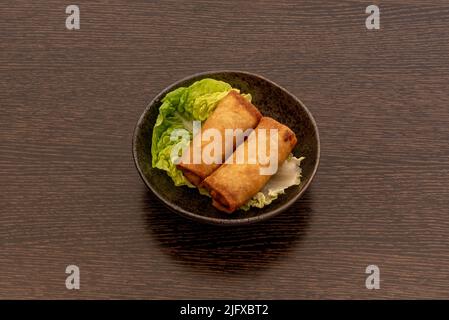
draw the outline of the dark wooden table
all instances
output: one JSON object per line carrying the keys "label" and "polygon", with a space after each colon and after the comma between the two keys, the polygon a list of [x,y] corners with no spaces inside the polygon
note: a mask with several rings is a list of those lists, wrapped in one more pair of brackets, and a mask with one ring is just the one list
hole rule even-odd
{"label": "dark wooden table", "polygon": [[[420,298],[449,298],[449,3],[445,1],[269,1],[77,1],[81,11],[81,30],[70,31],[65,28],[65,8],[71,1],[1,1],[0,7],[0,298]],[[299,97],[315,115],[321,133],[322,157],[316,180],[303,198],[283,214],[265,223],[239,228],[220,228],[191,222],[168,211],[148,190],[139,178],[132,159],[131,144],[134,125],[147,103],[163,88],[186,75],[214,69],[236,69],[259,73],[277,82]],[[367,31],[365,7],[375,2],[381,7],[381,30]],[[65,267],[72,264],[81,267],[81,290],[65,289]],[[367,290],[365,268],[372,263],[380,267],[381,289]]]}

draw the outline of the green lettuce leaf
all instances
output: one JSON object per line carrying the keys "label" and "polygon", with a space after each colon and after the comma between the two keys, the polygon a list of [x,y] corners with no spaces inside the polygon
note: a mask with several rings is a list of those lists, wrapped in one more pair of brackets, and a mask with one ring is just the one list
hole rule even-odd
{"label": "green lettuce leaf", "polygon": [[258,193],[244,205],[239,208],[246,211],[253,207],[261,208],[272,203],[272,201],[276,200],[278,196],[285,193],[285,189],[291,186],[300,184],[301,180],[301,169],[300,165],[304,157],[297,158],[292,155],[290,155],[283,164],[279,167],[278,171],[269,181],[262,190]]}
{"label": "green lettuce leaf", "polygon": [[[171,159],[171,152],[173,148],[179,144],[186,147],[192,138],[192,120],[205,121],[214,110],[218,102],[229,93],[230,90],[237,90],[232,88],[228,83],[211,79],[204,79],[194,83],[188,87],[181,87],[168,93],[162,100],[162,104],[159,110],[159,114],[153,129],[151,153],[152,153],[152,167],[161,169],[166,171],[173,181],[176,186],[186,185],[190,187],[194,187],[183,175],[174,163],[175,159]],[[174,130],[184,130],[184,134],[180,135],[178,139],[171,139],[171,135]],[[247,94],[243,96],[251,101],[251,96]]]}

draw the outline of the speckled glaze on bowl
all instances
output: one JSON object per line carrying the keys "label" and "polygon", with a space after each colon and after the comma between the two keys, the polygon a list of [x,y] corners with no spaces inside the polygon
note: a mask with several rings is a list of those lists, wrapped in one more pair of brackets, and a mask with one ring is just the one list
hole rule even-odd
{"label": "speckled glaze on bowl", "polygon": [[[246,72],[236,71],[214,71],[192,75],[169,86],[155,97],[146,108],[137,123],[133,139],[133,154],[136,166],[144,182],[159,199],[171,210],[183,216],[202,222],[220,225],[239,225],[252,223],[265,220],[278,214],[286,209],[301,197],[310,184],[318,168],[320,153],[320,146],[318,130],[314,119],[311,114],[301,101],[283,88],[262,76]],[[170,177],[163,171],[151,167],[152,158],[151,151],[152,130],[157,117],[162,98],[169,92],[179,87],[188,86],[195,82],[205,78],[211,78],[224,81],[241,90],[242,93],[250,93],[253,98],[252,102],[261,111],[264,116],[269,116],[290,127],[295,133],[298,139],[298,143],[293,152],[295,156],[305,156],[306,159],[302,162],[302,181],[300,185],[288,188],[284,194],[263,209],[252,208],[248,211],[239,210],[230,215],[213,208],[211,198],[199,194],[196,189],[185,187],[175,187]]]}

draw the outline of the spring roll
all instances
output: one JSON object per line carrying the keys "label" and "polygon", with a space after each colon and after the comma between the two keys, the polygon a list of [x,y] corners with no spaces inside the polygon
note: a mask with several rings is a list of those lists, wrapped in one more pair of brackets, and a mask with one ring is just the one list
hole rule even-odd
{"label": "spring roll", "polygon": [[202,151],[207,144],[211,143],[211,141],[201,141],[203,136],[199,134],[194,137],[189,146],[182,155],[181,160],[177,167],[182,170],[185,177],[193,184],[197,186],[208,176],[220,166],[225,160],[225,155],[231,155],[236,146],[236,142],[242,140],[236,136],[231,139],[225,139],[225,129],[242,129],[242,131],[255,128],[259,122],[262,116],[256,107],[234,90],[231,90],[218,104],[216,108],[206,121],[202,124],[201,133],[209,129],[215,129],[221,134],[222,140],[221,154],[213,155],[221,160],[213,163],[205,163],[201,157],[199,163],[193,163],[193,151],[194,140],[196,140],[196,145],[200,145]]}
{"label": "spring roll", "polygon": [[[256,193],[260,191],[286,159],[298,141],[292,130],[286,126],[269,117],[263,117],[256,128],[250,135],[247,140],[237,148],[231,157],[218,169],[203,181],[202,186],[209,190],[213,200],[213,206],[224,212],[231,213],[249,201]],[[257,155],[259,151],[265,145],[265,154],[269,155],[271,150],[274,156],[267,161]],[[277,129],[277,136],[270,136],[270,129]],[[267,170],[270,166],[275,167],[275,172],[271,172]],[[244,155],[241,159],[239,164],[238,157]],[[270,162],[278,160],[276,164]],[[277,149],[274,144],[277,142]]]}

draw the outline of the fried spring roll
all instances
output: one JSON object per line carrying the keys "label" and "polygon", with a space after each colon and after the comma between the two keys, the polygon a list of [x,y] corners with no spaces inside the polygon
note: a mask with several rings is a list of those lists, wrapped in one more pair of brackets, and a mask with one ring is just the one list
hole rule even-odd
{"label": "fried spring roll", "polygon": [[[210,129],[217,129],[223,138],[222,143],[221,154],[217,155],[217,158],[221,158],[221,163],[215,163],[207,164],[202,161],[196,164],[193,161],[193,140],[182,156],[180,162],[177,166],[183,173],[186,178],[193,184],[197,186],[208,176],[220,166],[225,160],[225,154],[231,155],[236,146],[237,139],[234,135],[234,139],[224,139],[226,129],[242,129],[243,131],[255,128],[259,122],[262,116],[258,109],[236,91],[232,90],[219,102],[216,108],[202,126],[201,132]],[[200,145],[202,150],[211,141],[201,141],[201,135],[197,134],[193,139]]]}
{"label": "fried spring roll", "polygon": [[[276,168],[281,166],[291,152],[297,142],[296,136],[292,130],[286,126],[269,117],[263,117],[256,128],[251,134],[245,142],[238,147],[230,158],[218,169],[203,181],[202,186],[208,189],[213,199],[213,206],[224,212],[231,213],[243,205],[265,186],[273,174],[261,174],[261,168],[271,165],[269,161],[262,166],[261,159],[255,155],[254,149],[251,145],[251,141],[257,141],[262,140],[261,145],[266,145],[266,154],[270,154],[270,149],[277,153],[277,158],[269,158],[278,160]],[[270,129],[277,129],[277,151],[273,144],[273,137],[270,141]],[[238,163],[237,158],[240,153],[245,155],[244,159]],[[260,150],[257,143],[257,149]],[[228,161],[232,158],[232,162]]]}

